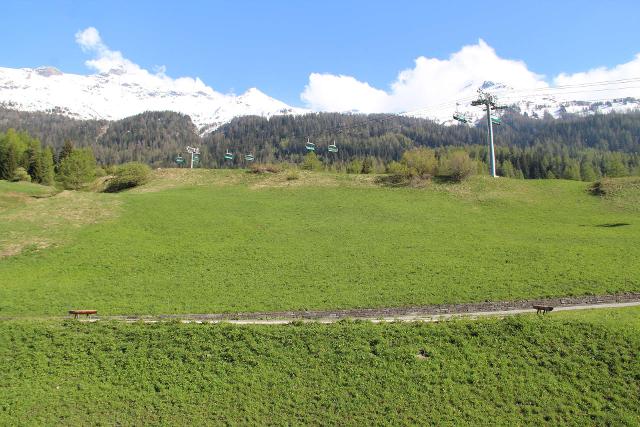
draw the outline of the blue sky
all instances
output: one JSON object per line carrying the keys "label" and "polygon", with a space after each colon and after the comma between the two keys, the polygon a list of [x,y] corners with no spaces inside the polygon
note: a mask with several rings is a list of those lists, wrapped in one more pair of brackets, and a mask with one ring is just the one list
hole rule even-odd
{"label": "blue sky", "polygon": [[631,61],[640,51],[640,1],[514,1],[510,2],[398,1],[219,1],[23,1],[3,0],[0,30],[0,66],[15,67],[55,66],[65,72],[88,74],[92,72],[84,63],[91,57],[76,44],[74,34],[88,26],[98,29],[104,43],[141,67],[151,70],[162,65],[170,77],[198,77],[217,91],[240,93],[251,87],[257,87],[269,95],[293,105],[309,105],[300,98],[313,72],[350,76],[375,88],[388,91],[400,71],[413,68],[417,57],[446,59],[464,46],[475,45],[481,38],[501,58],[524,61],[529,70],[550,80],[560,73],[574,73],[600,67],[611,67]]}

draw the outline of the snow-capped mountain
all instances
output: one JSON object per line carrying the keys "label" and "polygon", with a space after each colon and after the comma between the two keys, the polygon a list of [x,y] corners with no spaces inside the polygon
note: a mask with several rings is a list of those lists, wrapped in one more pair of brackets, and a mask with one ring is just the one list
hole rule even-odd
{"label": "snow-capped mountain", "polygon": [[[125,64],[100,73],[89,75],[68,74],[51,67],[13,69],[0,67],[0,106],[26,111],[54,112],[78,119],[95,119],[118,120],[147,111],[173,111],[189,115],[202,134],[212,131],[236,117],[250,115],[267,116],[291,114],[305,114],[311,110],[292,107],[253,88],[238,96],[217,92],[198,79],[184,78],[172,79],[161,74],[152,74],[135,66]],[[640,109],[640,98],[618,98],[595,102],[575,100],[571,93],[551,87],[542,87],[531,89],[512,88],[504,84],[488,81],[476,81],[465,84],[458,92],[458,98],[463,100],[456,106],[454,102],[405,114],[410,116],[428,118],[446,125],[457,124],[452,115],[457,112],[466,116],[470,124],[476,123],[484,117],[483,108],[471,106],[471,101],[476,98],[478,89],[497,95],[499,103],[535,118],[541,118],[548,114],[556,118],[569,114],[587,115],[596,113],[625,112]]]}
{"label": "snow-capped mountain", "polygon": [[147,111],[172,111],[188,114],[201,133],[209,132],[239,116],[254,115],[268,117],[275,115],[307,113],[306,109],[294,108],[253,88],[238,96],[216,92],[199,80],[185,79],[172,80],[162,75],[151,75],[145,71],[136,72],[123,68],[114,68],[108,72],[89,75],[68,74],[51,67],[13,69],[0,67],[0,105],[17,110],[30,111],[55,112],[79,119],[96,119],[117,120]]}
{"label": "snow-capped mountain", "polygon": [[[556,119],[568,114],[584,115],[603,114],[614,112],[621,113],[640,110],[640,99],[632,97],[614,98],[595,101],[584,101],[576,99],[570,88],[564,90],[551,87],[543,87],[531,89],[516,89],[505,84],[488,81],[484,81],[480,84],[467,84],[460,93],[459,99],[464,99],[456,105],[440,106],[436,109],[406,113],[411,116],[428,118],[449,126],[458,122],[452,118],[455,112],[467,118],[469,124],[474,124],[481,120],[486,119],[485,108],[471,105],[472,100],[478,98],[478,89],[497,98],[498,104],[533,118],[542,118],[549,114]],[[500,117],[504,111],[498,110],[492,114]]]}

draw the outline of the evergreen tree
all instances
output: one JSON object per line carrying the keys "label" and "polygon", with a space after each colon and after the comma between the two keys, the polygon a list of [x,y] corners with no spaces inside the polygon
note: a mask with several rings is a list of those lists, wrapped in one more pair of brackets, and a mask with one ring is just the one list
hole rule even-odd
{"label": "evergreen tree", "polygon": [[13,180],[18,166],[17,157],[15,147],[13,144],[6,144],[3,148],[1,155],[0,164],[0,178],[6,180]]}
{"label": "evergreen tree", "polygon": [[64,160],[65,159],[71,155],[74,150],[74,146],[72,142],[69,140],[65,140],[62,148],[58,155],[57,160],[57,164],[60,165]]}
{"label": "evergreen tree", "polygon": [[84,149],[75,149],[66,157],[62,161],[59,166],[58,178],[66,189],[79,189],[95,178],[96,166],[96,161],[92,151],[89,147]]}
{"label": "evergreen tree", "polygon": [[366,157],[362,162],[362,166],[360,172],[362,174],[370,174],[373,170],[373,162],[371,158],[370,157]]}
{"label": "evergreen tree", "polygon": [[565,165],[564,170],[562,176],[563,179],[572,180],[581,180],[580,166],[578,162],[574,160],[566,160],[567,162]]}
{"label": "evergreen tree", "polygon": [[302,169],[307,170],[321,170],[322,168],[322,164],[320,160],[318,158],[315,152],[311,151],[305,155],[304,160],[302,165]]}
{"label": "evergreen tree", "polygon": [[515,177],[515,173],[514,168],[510,160],[506,159],[508,160],[503,161],[500,168],[500,175],[504,177],[511,178]]}
{"label": "evergreen tree", "polygon": [[593,182],[597,180],[598,176],[596,173],[595,169],[590,161],[585,160],[581,162],[580,169],[580,173],[582,180],[589,182]]}
{"label": "evergreen tree", "polygon": [[45,185],[53,185],[55,172],[54,171],[54,159],[53,150],[51,147],[47,147],[41,151],[41,161],[42,169],[41,178],[39,182]]}
{"label": "evergreen tree", "polygon": [[31,140],[29,146],[27,150],[28,164],[27,171],[30,176],[34,182],[42,183],[44,178],[44,168],[42,162],[42,155],[39,141],[35,140]]}
{"label": "evergreen tree", "polygon": [[618,156],[609,155],[604,158],[603,167],[603,175],[607,177],[621,177],[627,175],[628,171],[626,167]]}

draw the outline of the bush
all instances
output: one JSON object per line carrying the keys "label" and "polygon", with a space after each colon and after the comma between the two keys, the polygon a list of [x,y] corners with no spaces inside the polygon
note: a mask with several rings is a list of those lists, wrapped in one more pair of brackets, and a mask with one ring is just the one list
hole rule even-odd
{"label": "bush", "polygon": [[407,167],[407,171],[410,177],[417,177],[426,179],[433,177],[438,171],[438,163],[434,150],[426,148],[416,148],[405,152],[402,157],[401,162],[403,164]]}
{"label": "bush", "polygon": [[286,180],[288,181],[295,180],[299,179],[300,175],[298,171],[295,169],[291,169],[287,172],[286,176]]}
{"label": "bush", "polygon": [[370,174],[373,170],[373,160],[369,157],[368,157],[364,159],[363,158],[362,165],[360,172],[362,174]]}
{"label": "bush", "polygon": [[311,151],[305,155],[302,166],[301,166],[303,170],[314,170],[316,171],[324,169],[322,163],[318,158],[315,152]]}
{"label": "bush", "polygon": [[32,179],[28,172],[22,167],[17,167],[14,172],[13,177],[13,181],[22,181],[31,182]]}
{"label": "bush", "polygon": [[463,181],[475,173],[477,168],[476,164],[469,156],[466,152],[459,150],[450,153],[445,162],[448,176],[453,180],[457,182]]}
{"label": "bush", "polygon": [[438,169],[438,162],[434,151],[427,148],[417,148],[405,152],[400,162],[390,162],[386,169],[388,176],[384,177],[379,177],[376,181],[387,185],[396,186],[410,185],[415,186],[422,186],[424,181],[429,179],[435,175]]}
{"label": "bush", "polygon": [[411,177],[409,171],[408,167],[404,164],[394,161],[390,162],[386,169],[387,176],[379,176],[375,178],[375,181],[382,184],[392,186],[403,186],[408,185]]}
{"label": "bush", "polygon": [[136,162],[131,162],[118,167],[113,178],[108,181],[104,192],[118,192],[130,188],[145,184],[149,181],[151,170],[148,165]]}
{"label": "bush", "polygon": [[81,188],[87,183],[91,181],[95,178],[96,166],[96,161],[92,151],[89,147],[85,149],[73,149],[69,155],[63,159],[59,166],[58,174],[58,178],[66,189],[72,189],[76,190]]}
{"label": "bush", "polygon": [[361,172],[362,168],[362,161],[358,159],[353,159],[346,167],[346,169],[347,173],[352,174],[357,174]]}
{"label": "bush", "polygon": [[273,173],[279,173],[284,169],[281,165],[270,163],[260,164],[262,163],[255,163],[250,165],[248,172],[256,174]]}

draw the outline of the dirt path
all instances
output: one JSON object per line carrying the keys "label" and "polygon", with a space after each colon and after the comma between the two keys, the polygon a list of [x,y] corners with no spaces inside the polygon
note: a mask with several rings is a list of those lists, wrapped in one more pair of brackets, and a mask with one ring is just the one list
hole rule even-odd
{"label": "dirt path", "polygon": [[141,321],[150,323],[162,321],[177,320],[187,323],[217,323],[224,322],[236,324],[285,324],[298,321],[307,322],[332,323],[345,319],[364,320],[375,322],[386,322],[401,321],[405,322],[422,321],[426,322],[444,320],[456,317],[465,317],[476,318],[486,316],[504,316],[535,312],[534,305],[554,306],[553,311],[611,308],[617,308],[633,306],[640,306],[640,293],[627,293],[625,294],[556,298],[528,300],[438,305],[398,308],[356,309],[325,311],[300,311],[278,312],[246,313],[197,314],[140,316],[105,316],[94,319],[117,320],[131,322]]}

